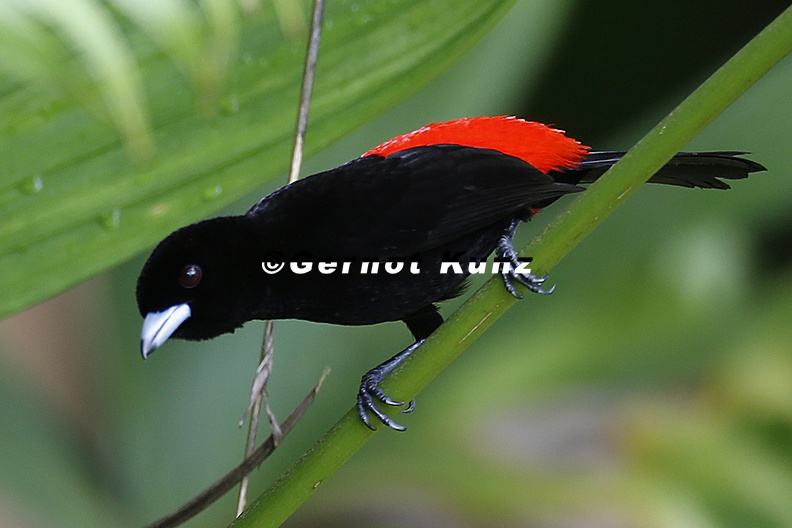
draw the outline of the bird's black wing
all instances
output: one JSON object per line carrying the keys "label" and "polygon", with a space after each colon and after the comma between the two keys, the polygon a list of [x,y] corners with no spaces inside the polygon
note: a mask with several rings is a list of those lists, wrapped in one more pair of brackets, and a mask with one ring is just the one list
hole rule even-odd
{"label": "bird's black wing", "polygon": [[283,236],[293,240],[310,239],[316,251],[353,252],[374,248],[391,254],[404,256],[441,246],[521,213],[533,206],[583,189],[574,185],[558,182],[519,159],[492,150],[448,145],[435,145],[404,150],[385,157],[369,156],[359,158],[332,170],[308,177],[277,191],[254,206],[247,214],[259,221],[286,227]]}

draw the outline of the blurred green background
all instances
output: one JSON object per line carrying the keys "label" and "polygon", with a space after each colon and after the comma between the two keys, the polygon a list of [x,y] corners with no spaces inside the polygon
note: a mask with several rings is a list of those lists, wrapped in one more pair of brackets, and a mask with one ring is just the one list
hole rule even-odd
{"label": "blurred green background", "polygon": [[[327,483],[289,521],[288,526],[447,526],[616,527],[791,527],[792,519],[792,230],[789,128],[792,123],[792,61],[788,57],[689,145],[690,150],[745,150],[769,169],[725,192],[645,187],[553,270],[554,296],[530,296],[516,306],[419,397],[416,413],[402,418],[408,433],[383,432]],[[138,526],[177,507],[241,460],[245,434],[236,424],[246,405],[263,331],[260,322],[206,343],[170,342],[144,364],[137,352],[141,320],[134,302],[135,281],[145,253],[62,294],[0,323],[0,527]],[[476,115],[512,114],[553,124],[598,150],[628,147],[789,3],[781,1],[706,0],[692,3],[571,0],[520,0],[471,52],[415,96],[306,161],[304,175],[347,161],[386,139],[433,121]],[[333,370],[316,402],[283,446],[253,475],[252,496],[256,496],[351,406],[361,374],[409,343],[409,332],[399,323],[354,329],[287,320],[276,324],[276,363],[269,390],[276,415],[284,418],[329,366]],[[225,526],[232,518],[235,498],[231,494],[187,526]],[[280,184],[284,176],[224,210],[236,215]],[[519,232],[523,244],[553,216],[552,208]],[[307,144],[323,142],[309,131]]]}

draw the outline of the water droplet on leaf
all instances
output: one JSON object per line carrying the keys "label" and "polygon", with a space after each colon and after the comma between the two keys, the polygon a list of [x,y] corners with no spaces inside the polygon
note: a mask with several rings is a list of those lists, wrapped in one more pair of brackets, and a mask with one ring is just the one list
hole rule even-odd
{"label": "water droplet on leaf", "polygon": [[228,97],[224,99],[221,108],[224,113],[229,114],[237,113],[239,111],[240,107],[238,96],[236,93],[231,93]]}
{"label": "water droplet on leaf", "polygon": [[18,188],[21,193],[29,195],[35,194],[39,192],[43,189],[43,181],[41,175],[34,175],[36,176],[29,177],[22,180],[18,183]]}
{"label": "water droplet on leaf", "polygon": [[204,199],[209,200],[215,199],[221,195],[223,191],[222,186],[218,184],[208,188],[204,190],[203,195]]}
{"label": "water droplet on leaf", "polygon": [[110,211],[102,215],[99,220],[101,226],[105,229],[109,231],[113,231],[118,229],[120,225],[121,210],[119,208],[115,208]]}

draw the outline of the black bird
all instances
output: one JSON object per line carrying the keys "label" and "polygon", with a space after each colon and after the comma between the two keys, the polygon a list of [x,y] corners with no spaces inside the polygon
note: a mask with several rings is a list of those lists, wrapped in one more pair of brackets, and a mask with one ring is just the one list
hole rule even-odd
{"label": "black bird", "polygon": [[[170,337],[191,340],[210,339],[257,319],[297,319],[346,325],[363,325],[402,320],[416,339],[414,344],[364,375],[357,398],[358,412],[364,423],[373,430],[368,413],[395,430],[405,429],[380,410],[375,400],[387,405],[400,406],[380,389],[378,384],[443,322],[434,303],[458,296],[474,266],[495,251],[506,287],[513,296],[520,297],[515,282],[536,293],[552,293],[541,287],[546,277],[538,277],[525,270],[511,243],[517,225],[564,195],[585,190],[577,184],[592,182],[624,154],[620,152],[589,152],[586,146],[545,125],[510,117],[483,117],[436,123],[391,140],[348,163],[285,186],[256,203],[245,215],[209,219],[177,230],[158,245],[143,268],[137,284],[137,302],[144,321],[140,348],[144,359]],[[765,167],[740,156],[742,152],[679,153],[649,181],[686,187],[729,189],[721,179],[741,179]]]}

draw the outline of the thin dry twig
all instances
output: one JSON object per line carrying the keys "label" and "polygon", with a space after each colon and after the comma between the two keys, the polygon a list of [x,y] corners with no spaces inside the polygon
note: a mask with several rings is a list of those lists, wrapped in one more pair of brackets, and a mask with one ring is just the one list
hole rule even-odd
{"label": "thin dry twig", "polygon": [[[279,445],[283,435],[280,426],[269,405],[266,383],[271,373],[273,365],[274,341],[274,321],[268,320],[265,325],[264,339],[262,345],[261,358],[251,390],[250,403],[239,425],[241,428],[245,419],[250,416],[250,420],[246,442],[245,457],[250,456],[255,448],[261,407],[263,403],[272,432],[273,443],[275,447]],[[245,476],[241,481],[237,504],[236,514],[237,518],[244,511],[247,502],[246,498],[249,481],[249,476]]]}
{"label": "thin dry twig", "polygon": [[292,183],[298,179],[303,157],[303,150],[307,128],[309,111],[318,57],[325,3],[325,0],[314,0],[309,40],[305,63],[295,135],[295,141],[293,147],[291,168],[288,182]]}
{"label": "thin dry twig", "polygon": [[[275,440],[272,435],[256,449],[237,466],[205,490],[172,513],[146,526],[146,528],[173,528],[187,521],[205,509],[233,488],[247,475],[259,466],[276,448]],[[289,434],[302,417],[314,400],[329,372],[326,368],[316,385],[281,425],[282,436]]]}
{"label": "thin dry twig", "polygon": [[[324,0],[314,0],[312,18],[301,89],[289,177],[287,182],[292,183],[298,179],[303,158],[303,153],[313,86],[317,62],[325,4]],[[266,384],[272,369],[273,361],[274,321],[266,321],[260,362],[254,382],[250,402],[246,415],[251,414],[245,451],[248,456],[255,445],[262,402],[273,432],[272,437],[277,447],[281,437],[277,420],[269,405],[266,390]],[[237,504],[236,515],[239,516],[245,509],[249,480],[246,475],[241,482]]]}

